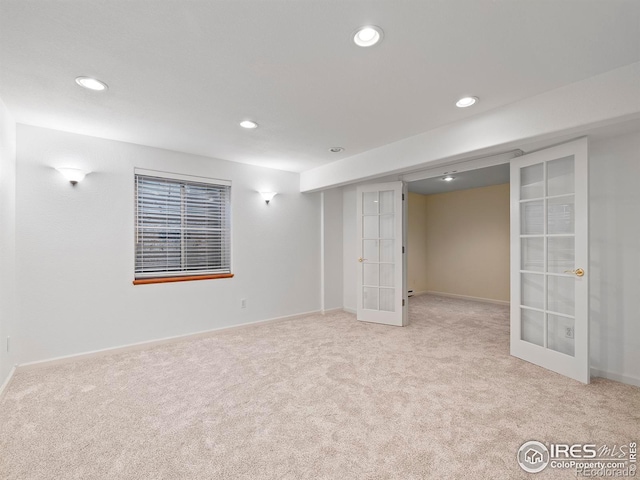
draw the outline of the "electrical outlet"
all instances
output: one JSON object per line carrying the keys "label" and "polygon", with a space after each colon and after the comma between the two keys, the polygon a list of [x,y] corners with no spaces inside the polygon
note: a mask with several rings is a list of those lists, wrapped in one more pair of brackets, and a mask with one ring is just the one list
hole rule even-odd
{"label": "electrical outlet", "polygon": [[241,302],[241,307],[242,309],[246,309],[247,307],[247,302],[245,298],[242,298],[240,304]]}
{"label": "electrical outlet", "polygon": [[574,336],[574,331],[573,327],[565,327],[565,337],[567,338],[571,338],[571,340]]}

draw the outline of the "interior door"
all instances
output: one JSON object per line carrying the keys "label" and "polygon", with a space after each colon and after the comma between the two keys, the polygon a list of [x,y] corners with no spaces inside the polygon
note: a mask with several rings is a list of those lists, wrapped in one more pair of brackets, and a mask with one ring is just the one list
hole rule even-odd
{"label": "interior door", "polygon": [[588,384],[589,375],[588,245],[588,161],[587,138],[578,140],[523,156],[511,161],[511,354],[517,357]]}
{"label": "interior door", "polygon": [[405,187],[402,181],[361,186],[357,189],[357,222],[359,247],[358,268],[358,297],[357,316],[358,320],[398,326],[406,326],[408,306],[404,272],[406,272],[404,248],[405,242],[404,228],[405,222]]}

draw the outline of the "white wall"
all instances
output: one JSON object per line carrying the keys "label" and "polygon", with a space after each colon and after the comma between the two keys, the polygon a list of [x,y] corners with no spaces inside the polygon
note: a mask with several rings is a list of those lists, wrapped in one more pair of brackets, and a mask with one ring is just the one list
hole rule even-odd
{"label": "white wall", "polygon": [[[320,194],[300,194],[298,174],[262,168],[181,153],[33,127],[17,125],[17,239],[19,326],[14,333],[18,364],[277,317],[320,310]],[[225,279],[133,286],[134,248],[134,167],[232,180],[232,250],[234,279]],[[93,171],[74,188],[52,167],[63,166],[83,167]],[[258,190],[278,191],[278,195],[266,206]],[[247,298],[247,309],[240,309],[240,298]]]}
{"label": "white wall", "polygon": [[328,190],[323,192],[323,247],[324,273],[323,277],[324,285],[324,310],[343,308],[343,241],[342,237],[343,219],[342,211],[343,205],[342,188]]}
{"label": "white wall", "polygon": [[15,221],[16,207],[16,125],[2,101],[0,99],[0,386],[5,382],[14,364],[13,355],[13,346],[9,353],[6,348],[7,337],[11,335],[15,321],[16,310],[15,295],[16,269],[15,258],[16,250],[15,235],[16,225]]}
{"label": "white wall", "polygon": [[343,292],[344,309],[355,313],[357,305],[357,275],[358,267],[357,260],[359,253],[357,243],[357,224],[356,220],[357,212],[357,186],[351,186],[343,187],[343,245],[344,249],[343,258],[344,265],[343,272],[344,294]]}
{"label": "white wall", "polygon": [[640,386],[640,189],[638,183],[640,176],[640,132],[591,143],[589,147],[590,167],[590,239],[590,280],[591,360],[593,368],[609,377]]}

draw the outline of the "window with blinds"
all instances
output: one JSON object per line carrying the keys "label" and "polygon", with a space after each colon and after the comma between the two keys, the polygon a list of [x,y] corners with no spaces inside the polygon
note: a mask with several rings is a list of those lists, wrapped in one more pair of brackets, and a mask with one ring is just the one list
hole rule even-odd
{"label": "window with blinds", "polygon": [[201,275],[230,274],[230,182],[198,178],[154,172],[150,173],[135,170],[135,200],[136,204],[135,235],[135,279],[143,279]]}

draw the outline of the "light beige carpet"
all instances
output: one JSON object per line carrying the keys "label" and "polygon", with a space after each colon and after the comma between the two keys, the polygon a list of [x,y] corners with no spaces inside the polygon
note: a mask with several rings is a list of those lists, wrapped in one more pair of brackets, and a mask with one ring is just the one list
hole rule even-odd
{"label": "light beige carpet", "polygon": [[423,295],[410,300],[410,327],[400,328],[361,323],[345,312],[223,332],[207,338],[18,373],[0,406],[0,479],[49,479],[458,479],[575,478],[574,472],[549,470],[533,475],[522,472],[516,462],[516,451],[525,440],[614,443],[640,440],[640,388],[597,379],[588,387],[509,356],[507,307]]}

